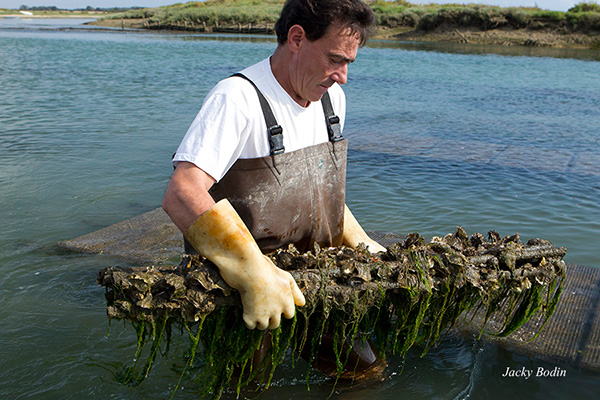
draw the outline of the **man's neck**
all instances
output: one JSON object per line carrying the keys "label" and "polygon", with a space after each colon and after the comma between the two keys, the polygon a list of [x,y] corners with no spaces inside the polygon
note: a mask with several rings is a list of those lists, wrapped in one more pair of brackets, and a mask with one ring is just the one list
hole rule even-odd
{"label": "man's neck", "polygon": [[303,107],[308,107],[311,102],[301,98],[295,92],[291,83],[290,70],[290,58],[285,49],[284,46],[279,45],[270,58],[270,64],[272,72],[275,78],[281,86],[296,103]]}

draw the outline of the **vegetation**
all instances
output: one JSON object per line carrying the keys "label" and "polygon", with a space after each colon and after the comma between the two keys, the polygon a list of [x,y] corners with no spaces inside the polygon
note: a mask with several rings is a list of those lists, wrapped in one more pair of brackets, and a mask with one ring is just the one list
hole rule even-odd
{"label": "vegetation", "polygon": [[600,12],[600,5],[594,2],[588,2],[590,3],[582,2],[576,5],[568,10],[568,11],[573,13],[584,12]]}
{"label": "vegetation", "polygon": [[[501,28],[538,30],[549,29],[571,32],[593,33],[600,32],[600,6],[596,3],[580,3],[565,12],[543,10],[536,7],[515,7],[505,8],[473,4],[465,5],[457,4],[439,5],[435,4],[415,5],[403,0],[388,1],[382,0],[368,1],[377,16],[378,26],[385,28],[396,28],[401,27],[427,32],[446,27],[486,30]],[[203,26],[249,24],[272,24],[276,21],[284,0],[209,0],[204,2],[179,3],[163,7],[132,10],[112,16],[109,18],[130,19],[145,19],[149,27],[156,26],[163,28],[169,26]]]}
{"label": "vegetation", "polygon": [[[397,38],[403,40],[434,41],[445,41],[465,43],[561,47],[600,48],[600,5],[595,2],[581,2],[565,12],[544,10],[537,7],[510,7],[506,8],[476,4],[437,4],[417,5],[404,0],[365,0],[374,10],[379,25],[379,38]],[[273,33],[273,28],[285,0],[207,0],[188,2],[153,8],[124,8],[104,9],[89,7],[76,10],[64,10],[53,7],[32,7],[22,6],[21,10],[27,10],[38,16],[64,15],[69,13],[82,16],[93,15],[102,18],[90,24],[105,26],[138,29],[181,30],[203,32]],[[0,14],[15,14],[16,10],[0,10]]]}
{"label": "vegetation", "polygon": [[425,31],[430,31],[446,25],[460,27],[476,28],[484,31],[492,29],[504,28],[537,30],[546,29],[556,29],[571,32],[581,32],[585,33],[600,32],[600,12],[577,12],[571,11],[567,12],[551,11],[537,9],[515,8],[504,8],[484,6],[471,6],[467,7],[456,7],[442,8],[424,15],[418,22],[417,29]]}
{"label": "vegetation", "polygon": [[208,0],[204,2],[189,2],[184,4],[180,3],[163,7],[133,10],[109,17],[116,19],[145,19],[150,27],[157,25],[161,27],[186,25],[195,26],[212,26],[246,24],[274,24],[277,20],[283,4],[283,0]]}

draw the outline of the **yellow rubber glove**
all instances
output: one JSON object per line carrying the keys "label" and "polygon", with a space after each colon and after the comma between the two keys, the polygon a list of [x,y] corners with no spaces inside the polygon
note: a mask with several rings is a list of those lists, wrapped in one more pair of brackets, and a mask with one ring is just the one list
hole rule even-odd
{"label": "yellow rubber glove", "polygon": [[227,199],[223,199],[202,214],[185,233],[186,239],[199,253],[213,262],[218,268],[224,280],[232,287],[240,291],[243,307],[243,319],[249,329],[276,329],[280,324],[282,314],[287,318],[293,318],[295,311],[295,305],[301,306],[305,305],[305,298],[291,275],[287,272],[278,268],[263,254],[246,226]]}
{"label": "yellow rubber glove", "polygon": [[385,252],[386,248],[370,238],[360,225],[347,206],[345,205],[344,219],[343,242],[346,245],[353,248],[357,247],[360,243],[364,243],[369,251],[372,253]]}

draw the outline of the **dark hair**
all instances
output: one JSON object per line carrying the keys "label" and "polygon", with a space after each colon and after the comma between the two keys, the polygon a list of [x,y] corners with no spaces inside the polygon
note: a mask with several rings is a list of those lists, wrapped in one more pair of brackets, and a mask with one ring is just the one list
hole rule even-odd
{"label": "dark hair", "polygon": [[372,9],[361,0],[286,0],[280,16],[274,27],[277,37],[278,44],[284,44],[287,40],[289,29],[296,24],[300,25],[305,31],[308,40],[314,41],[324,36],[330,24],[336,24],[343,28],[350,28],[352,34],[358,34],[360,38],[360,46],[364,46],[369,36],[375,31],[376,18]]}

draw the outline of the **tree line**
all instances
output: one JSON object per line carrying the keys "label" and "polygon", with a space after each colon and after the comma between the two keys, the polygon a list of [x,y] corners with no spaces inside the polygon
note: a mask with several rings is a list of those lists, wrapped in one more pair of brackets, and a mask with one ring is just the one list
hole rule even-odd
{"label": "tree line", "polygon": [[107,8],[87,6],[86,8],[70,9],[62,9],[55,6],[34,6],[30,7],[26,5],[21,5],[18,10],[27,11],[84,11],[91,12],[89,11],[104,12],[125,12],[130,10],[141,9],[145,7],[115,7]]}

